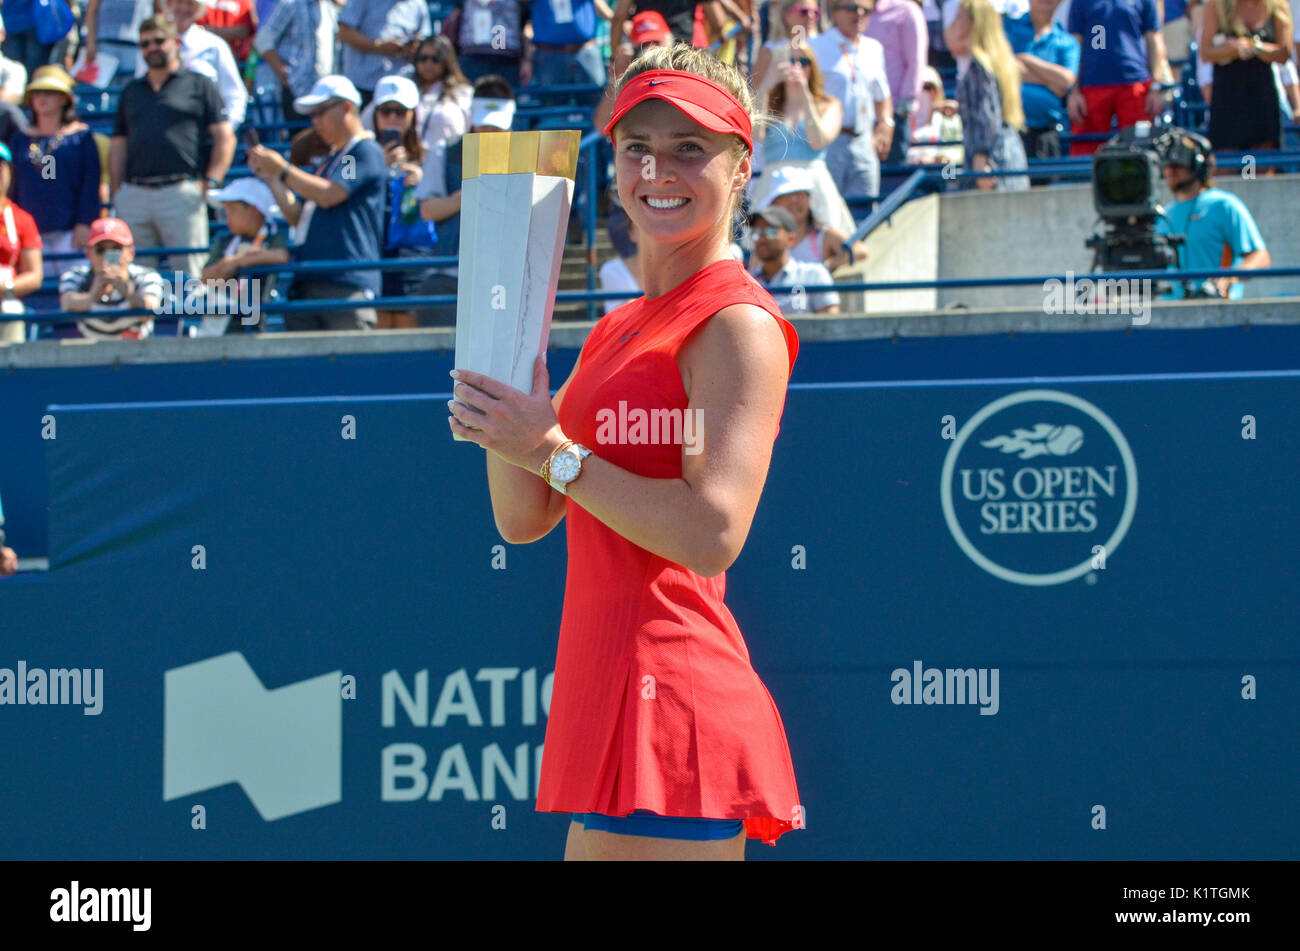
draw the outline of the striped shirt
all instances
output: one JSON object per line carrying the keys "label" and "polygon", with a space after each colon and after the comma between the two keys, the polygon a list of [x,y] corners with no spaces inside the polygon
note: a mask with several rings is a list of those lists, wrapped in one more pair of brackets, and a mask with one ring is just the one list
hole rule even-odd
{"label": "striped shirt", "polygon": [[[327,64],[331,73],[333,68],[333,51],[337,26],[337,8],[327,0],[278,0],[267,19],[260,24],[254,36],[254,47],[262,56],[271,49],[277,53],[287,68],[290,91],[295,98],[306,95],[322,75],[321,66]],[[318,38],[324,32],[328,37],[328,50],[318,50]],[[322,24],[322,15],[327,19]]]}

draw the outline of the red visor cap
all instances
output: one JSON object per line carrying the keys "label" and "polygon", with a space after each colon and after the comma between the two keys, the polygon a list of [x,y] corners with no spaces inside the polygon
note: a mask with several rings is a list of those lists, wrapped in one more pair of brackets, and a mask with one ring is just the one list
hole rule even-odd
{"label": "red visor cap", "polygon": [[669,103],[689,118],[713,132],[735,134],[741,137],[752,152],[752,124],[748,115],[738,101],[722,86],[692,73],[674,70],[651,70],[640,74],[626,84],[618,96],[611,119],[603,131],[612,140],[612,130],[631,109],[648,99],[660,99]]}

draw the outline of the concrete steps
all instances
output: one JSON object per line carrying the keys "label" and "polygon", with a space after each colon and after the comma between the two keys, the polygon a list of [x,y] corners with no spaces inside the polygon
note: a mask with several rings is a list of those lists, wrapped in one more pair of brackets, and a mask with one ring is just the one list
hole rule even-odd
{"label": "concrete steps", "polygon": [[[586,265],[588,253],[581,228],[572,228],[566,243],[558,286],[559,291],[587,291]],[[554,308],[553,319],[568,321],[584,321],[588,319],[588,308],[584,302],[560,302]],[[597,268],[616,255],[606,229],[604,219],[598,221],[597,238],[595,248],[595,264]],[[603,306],[597,305],[596,318],[603,314]]]}

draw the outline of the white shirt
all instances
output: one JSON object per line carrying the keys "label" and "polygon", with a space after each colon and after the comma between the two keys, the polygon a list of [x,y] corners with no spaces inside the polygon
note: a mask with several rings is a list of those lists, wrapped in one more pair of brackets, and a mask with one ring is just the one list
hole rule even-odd
{"label": "white shirt", "polygon": [[335,52],[340,5],[328,0],[319,3],[320,17],[316,32],[316,73],[318,77],[333,75],[335,71]]}
{"label": "white shirt", "polygon": [[[232,127],[237,129],[243,122],[247,111],[248,95],[232,52],[226,41],[194,23],[181,36],[180,62],[183,67],[210,77],[214,75]],[[135,76],[141,78],[147,71],[148,67],[142,55],[137,65]]]}
{"label": "white shirt", "polygon": [[[617,292],[638,292],[642,290],[622,258],[616,257],[601,265],[599,271],[600,289],[604,291]],[[610,299],[603,302],[605,313],[609,313],[613,309],[629,302],[636,298],[624,298],[620,299]]]}
{"label": "white shirt", "polygon": [[859,135],[872,132],[876,117],[875,103],[891,96],[885,70],[884,50],[881,42],[859,34],[856,45],[835,28],[809,40],[808,45],[816,57],[824,78],[825,91],[839,100],[843,106],[844,126]]}
{"label": "white shirt", "polygon": [[28,75],[26,68],[23,64],[0,55],[0,89],[6,92],[14,93],[21,97],[25,91]]}

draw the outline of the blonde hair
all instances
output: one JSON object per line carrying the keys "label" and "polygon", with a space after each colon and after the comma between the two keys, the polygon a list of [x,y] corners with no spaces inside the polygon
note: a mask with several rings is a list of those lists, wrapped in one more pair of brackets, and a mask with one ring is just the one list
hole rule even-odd
{"label": "blonde hair", "polygon": [[1004,31],[1001,19],[988,0],[961,0],[961,6],[972,18],[971,56],[996,79],[999,88],[1003,121],[1014,129],[1023,131],[1025,120],[1021,95],[1021,76],[1013,53]]}
{"label": "blonde hair", "polygon": [[[810,65],[808,84],[813,99],[820,107],[829,104],[833,98],[825,94],[823,75],[816,57],[811,50],[806,48],[798,55],[807,59]],[[785,82],[777,82],[774,87],[769,93],[766,105],[768,113],[773,117],[785,116]]]}
{"label": "blonde hair", "polygon": [[[1242,37],[1250,35],[1251,31],[1246,28],[1240,17],[1238,0],[1215,0],[1221,30],[1225,35]],[[1291,24],[1291,18],[1288,3],[1284,0],[1262,0],[1266,13],[1265,23],[1270,17],[1278,24]]]}
{"label": "blonde hair", "polygon": [[[716,83],[733,96],[750,118],[752,126],[751,138],[758,139],[768,120],[758,111],[747,78],[735,67],[724,63],[708,52],[683,43],[677,43],[671,46],[647,49],[630,64],[617,81],[614,93],[615,99],[629,81],[642,73],[654,70],[674,70],[691,73]],[[738,166],[750,150],[741,137],[732,133],[731,153],[734,166]],[[733,196],[727,215],[736,222],[744,190]],[[611,141],[617,130],[617,125],[611,132]]]}

